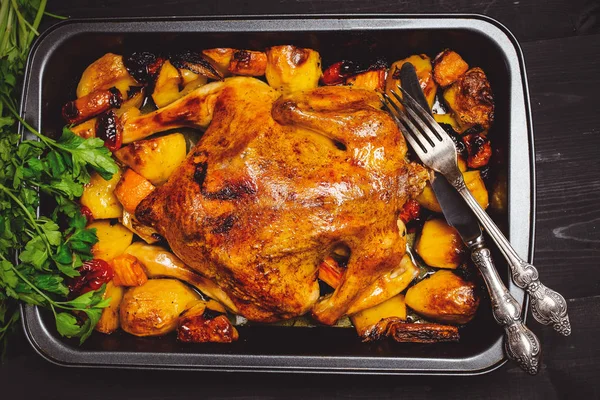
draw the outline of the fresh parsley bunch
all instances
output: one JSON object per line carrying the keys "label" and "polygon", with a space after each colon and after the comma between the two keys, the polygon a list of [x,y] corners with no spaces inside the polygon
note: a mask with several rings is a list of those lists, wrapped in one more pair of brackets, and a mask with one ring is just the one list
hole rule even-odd
{"label": "fresh parsley bunch", "polygon": [[[95,170],[107,180],[118,170],[109,151],[98,138],[82,139],[65,127],[58,141],[42,135],[19,116],[17,109],[20,85],[29,48],[44,13],[46,0],[7,0],[0,3],[0,276],[0,341],[5,345],[6,334],[18,319],[18,302],[50,308],[55,318],[58,332],[66,337],[78,337],[82,343],[91,333],[109,299],[103,300],[104,287],[69,300],[65,279],[79,276],[78,270],[83,262],[92,258],[91,248],[97,241],[95,230],[86,228],[86,218],[82,216],[76,200],[83,193],[83,187],[90,179],[89,170]],[[54,210],[45,217],[38,214],[41,193],[53,204]],[[39,140],[22,140],[18,130],[18,122]]]}

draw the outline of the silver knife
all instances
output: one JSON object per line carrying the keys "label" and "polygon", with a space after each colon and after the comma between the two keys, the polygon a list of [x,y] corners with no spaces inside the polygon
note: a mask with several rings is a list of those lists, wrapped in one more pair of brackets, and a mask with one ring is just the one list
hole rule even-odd
{"label": "silver knife", "polygon": [[[519,304],[510,293],[502,281],[494,265],[490,251],[487,247],[478,220],[459,194],[450,184],[443,175],[435,172],[431,184],[441,208],[447,222],[457,230],[464,242],[471,252],[471,258],[480,271],[487,286],[491,301],[493,315],[496,320],[505,330],[504,348],[508,358],[518,363],[521,368],[532,375],[538,373],[541,350],[540,343],[536,335],[525,326],[521,318],[521,308]],[[419,83],[414,66],[408,62],[401,67],[400,78],[402,88],[408,92],[424,109],[430,110]]]}

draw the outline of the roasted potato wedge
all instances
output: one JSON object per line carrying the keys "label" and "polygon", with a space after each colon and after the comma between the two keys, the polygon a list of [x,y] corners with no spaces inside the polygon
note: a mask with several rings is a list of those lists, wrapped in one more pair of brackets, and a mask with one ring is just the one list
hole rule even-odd
{"label": "roasted potato wedge", "polygon": [[161,68],[155,84],[154,90],[152,94],[152,98],[157,107],[161,108],[171,103],[181,97],[180,92],[180,86],[182,83],[182,78],[179,70],[172,65],[169,61],[166,61]]}
{"label": "roasted potato wedge", "polygon": [[485,73],[479,68],[472,68],[465,73],[454,83],[444,91],[443,97],[446,103],[454,113],[457,121],[463,130],[476,125],[480,126],[485,130],[489,129],[494,119],[494,101],[491,88]]}
{"label": "roasted potato wedge", "polygon": [[406,309],[405,296],[401,293],[381,303],[370,308],[365,309],[350,316],[350,318],[360,337],[365,341],[376,340],[385,335],[387,328],[387,324],[391,321],[385,319],[393,318],[399,320],[406,320],[407,311]]}
{"label": "roasted potato wedge", "polygon": [[199,275],[188,267],[178,257],[159,246],[154,246],[145,244],[137,241],[127,248],[125,252],[136,257],[143,265],[147,275],[150,279],[161,277],[176,278],[185,282],[195,287],[203,293],[212,298],[218,301],[232,311],[237,313],[237,308],[226,293],[212,281]]}
{"label": "roasted potato wedge", "polygon": [[479,303],[479,299],[476,293],[475,286],[472,282],[467,282],[452,272],[447,270],[440,270],[408,289],[405,300],[408,307],[427,318],[444,323],[455,324],[464,324],[473,319],[477,310]]}
{"label": "roasted potato wedge", "polygon": [[132,242],[133,236],[132,232],[119,223],[114,223],[114,224],[107,220],[102,220],[100,221],[95,221],[88,225],[88,229],[96,229],[96,234],[98,238],[98,242],[92,247],[92,253],[94,257],[109,262],[119,255],[123,254]]}
{"label": "roasted potato wedge", "polygon": [[122,206],[114,194],[114,190],[121,177],[121,172],[119,171],[109,180],[104,180],[97,172],[92,172],[89,183],[84,186],[83,193],[80,199],[81,205],[88,207],[96,220],[102,219],[117,218],[122,215]]}
{"label": "roasted potato wedge", "polygon": [[125,291],[123,287],[117,286],[111,281],[107,283],[105,291],[103,295],[103,299],[110,299],[110,303],[107,307],[103,309],[101,317],[95,327],[95,330],[107,334],[109,334],[117,330],[120,326],[119,308]]}
{"label": "roasted potato wedge", "polygon": [[178,340],[185,342],[203,343],[207,342],[226,343],[230,343],[238,340],[239,335],[236,329],[231,323],[225,314],[226,312],[223,306],[213,300],[207,301],[200,301],[182,314],[178,322],[177,335]]}
{"label": "roasted potato wedge", "polygon": [[202,51],[203,55],[207,57],[211,62],[211,63],[220,74],[225,77],[230,75],[229,66],[235,50],[231,48],[214,48],[212,49],[207,49]]}
{"label": "roasted potato wedge", "polygon": [[435,99],[437,88],[432,75],[432,66],[430,58],[423,54],[411,56],[405,59],[394,62],[390,68],[387,76],[385,89],[388,94],[392,90],[398,91],[397,86],[401,85],[400,76],[400,72],[402,65],[408,62],[412,64],[415,68],[419,82],[430,107],[432,107]]}
{"label": "roasted potato wedge", "polygon": [[121,303],[120,312],[120,319],[122,330],[137,336],[161,336],[176,329],[180,314],[198,301],[200,297],[195,291],[178,280],[172,279],[150,279],[144,285],[131,288],[126,292]]}
{"label": "roasted potato wedge", "polygon": [[144,284],[148,280],[144,268],[136,257],[128,254],[121,254],[113,259],[110,264],[112,265],[114,273],[113,282],[114,286],[139,286]]}
{"label": "roasted potato wedge", "polygon": [[125,210],[132,214],[135,212],[135,209],[139,203],[155,189],[155,186],[142,176],[131,169],[127,169],[123,174],[121,178],[115,187],[114,194]]}
{"label": "roasted potato wedge", "polygon": [[319,53],[313,50],[300,48],[289,45],[284,46],[275,46],[270,48],[266,51],[267,63],[265,72],[267,81],[271,87],[286,94],[296,91],[316,88],[322,74],[321,67],[321,59]]}
{"label": "roasted potato wedge", "polygon": [[[485,184],[480,174],[480,171],[466,171],[466,164],[465,160],[459,157],[458,161],[459,169],[462,171],[466,186],[473,195],[482,208],[486,209],[489,203],[488,194]],[[415,199],[424,207],[435,212],[442,212],[441,208],[430,183],[428,182],[420,194]]]}
{"label": "roasted potato wedge", "polygon": [[153,139],[141,140],[120,149],[114,153],[115,157],[120,161],[148,180],[154,185],[160,185],[167,181],[169,177],[174,171],[183,161],[186,155],[186,144],[184,136],[180,133],[175,133]]}
{"label": "roasted potato wedge", "polygon": [[465,253],[465,248],[461,238],[456,229],[448,225],[445,220],[436,218],[425,222],[415,247],[416,251],[426,264],[436,268],[455,269],[463,262]]}
{"label": "roasted potato wedge", "polygon": [[434,66],[433,75],[435,82],[442,87],[445,87],[453,83],[457,80],[467,71],[469,67],[459,54],[447,48],[436,56],[433,62]]}
{"label": "roasted potato wedge", "polygon": [[139,85],[128,72],[123,62],[122,56],[111,53],[108,53],[95,61],[86,68],[81,77],[76,90],[77,99],[83,97],[97,90],[105,90],[115,86],[120,91],[124,99],[130,86]]}

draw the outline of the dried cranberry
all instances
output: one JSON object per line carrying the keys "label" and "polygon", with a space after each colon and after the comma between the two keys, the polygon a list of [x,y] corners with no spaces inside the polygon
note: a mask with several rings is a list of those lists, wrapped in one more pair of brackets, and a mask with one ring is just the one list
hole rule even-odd
{"label": "dried cranberry", "polygon": [[122,144],[122,131],[120,122],[114,110],[110,110],[98,116],[96,124],[96,136],[100,138],[104,141],[104,145],[112,152],[120,148]]}
{"label": "dried cranberry", "polygon": [[91,259],[93,260],[85,261],[79,269],[80,276],[71,279],[68,283],[68,285],[70,292],[76,295],[80,295],[100,288],[104,284],[109,282],[114,277],[114,271],[111,265],[105,261],[100,259]]}
{"label": "dried cranberry", "polygon": [[82,215],[86,218],[87,224],[89,224],[94,221],[94,217],[92,212],[90,208],[86,206],[82,205],[80,207],[80,211]]}

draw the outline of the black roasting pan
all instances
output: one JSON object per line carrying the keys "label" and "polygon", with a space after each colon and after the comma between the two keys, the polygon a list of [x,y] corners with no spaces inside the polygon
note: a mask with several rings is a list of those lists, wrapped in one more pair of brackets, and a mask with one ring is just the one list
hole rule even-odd
{"label": "black roasting pan", "polygon": [[[87,65],[107,52],[124,53],[137,50],[164,51],[226,47],[260,49],[277,44],[291,44],[320,50],[324,66],[343,59],[366,61],[383,58],[391,62],[416,53],[424,53],[433,56],[445,48],[455,49],[473,66],[481,66],[489,78],[496,98],[496,122],[490,134],[495,146],[504,149],[509,186],[508,214],[497,218],[517,251],[532,262],[534,222],[534,160],[531,116],[523,56],[515,37],[497,21],[478,15],[305,15],[301,16],[250,16],[139,19],[110,19],[70,20],[55,25],[41,35],[32,48],[26,72],[22,110],[28,123],[50,135],[61,130],[60,106],[73,97],[78,79]],[[23,324],[32,346],[46,359],[64,366],[243,371],[385,374],[482,374],[499,367],[505,360],[502,349],[502,331],[492,320],[489,302],[483,301],[476,319],[462,330],[460,343],[414,344],[389,342],[361,343],[353,329],[323,327],[301,328],[257,325],[240,327],[240,341],[232,344],[181,344],[172,336],[157,338],[139,338],[120,332],[107,336],[96,333],[83,345],[59,336],[49,315],[34,306],[23,307]],[[523,292],[510,282],[507,265],[500,256],[496,256],[496,263],[512,294],[525,308],[528,302]]]}

